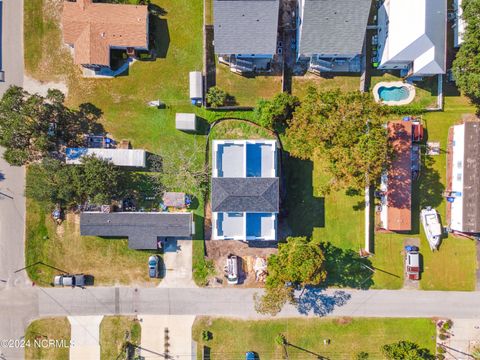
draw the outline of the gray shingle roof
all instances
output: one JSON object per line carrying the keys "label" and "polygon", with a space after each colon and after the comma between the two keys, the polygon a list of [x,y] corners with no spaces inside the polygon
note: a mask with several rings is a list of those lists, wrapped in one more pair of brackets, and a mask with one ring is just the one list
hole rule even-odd
{"label": "gray shingle roof", "polygon": [[248,177],[246,178],[212,178],[212,212],[279,212],[279,178],[258,178]]}
{"label": "gray shingle roof", "polygon": [[85,212],[80,215],[80,234],[85,235],[109,237],[129,237],[129,247],[135,249],[157,249],[157,237],[180,237],[189,238],[192,234],[192,214],[188,212],[184,213],[145,213],[121,212],[115,213]]}
{"label": "gray shingle roof", "polygon": [[463,228],[465,232],[480,232],[480,122],[466,122],[465,125],[464,163],[463,186]]}
{"label": "gray shingle roof", "polygon": [[214,0],[214,32],[215,54],[275,54],[276,50],[279,7],[279,0]]}
{"label": "gray shingle roof", "polygon": [[305,0],[304,13],[299,45],[299,54],[310,56],[314,54],[360,54],[362,50],[371,3],[371,0]]}

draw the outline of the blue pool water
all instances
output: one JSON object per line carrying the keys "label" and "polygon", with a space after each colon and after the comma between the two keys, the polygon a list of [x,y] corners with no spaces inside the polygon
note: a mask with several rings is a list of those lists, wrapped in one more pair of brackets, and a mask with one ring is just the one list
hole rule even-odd
{"label": "blue pool water", "polygon": [[409,96],[409,89],[403,86],[399,87],[385,87],[383,86],[378,89],[378,93],[381,100],[386,101],[399,101],[407,99]]}

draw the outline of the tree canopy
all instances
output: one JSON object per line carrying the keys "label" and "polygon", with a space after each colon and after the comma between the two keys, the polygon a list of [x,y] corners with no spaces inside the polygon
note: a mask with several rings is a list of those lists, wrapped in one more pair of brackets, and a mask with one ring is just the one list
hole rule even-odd
{"label": "tree canopy", "polygon": [[429,350],[424,348],[420,348],[419,345],[410,341],[398,341],[400,342],[385,345],[381,348],[383,353],[387,359],[396,360],[434,360],[435,356],[431,354]]}
{"label": "tree canopy", "polygon": [[82,158],[82,165],[68,165],[58,160],[46,157],[41,163],[31,164],[28,174],[29,180],[26,185],[26,196],[42,203],[51,204],[55,204],[59,203],[63,206],[71,206],[83,203],[87,201],[96,204],[109,204],[111,200],[122,196],[126,190],[127,180],[128,173],[115,166],[109,161],[91,156]]}
{"label": "tree canopy", "polygon": [[461,90],[468,96],[477,103],[480,98],[480,15],[480,0],[464,0],[462,4],[463,12],[462,16],[465,21],[466,25],[463,37],[463,42],[459,50],[453,63],[453,71],[456,83]]}
{"label": "tree canopy", "polygon": [[22,165],[26,163],[39,160],[51,151],[57,150],[59,145],[78,146],[82,144],[84,134],[99,132],[103,128],[97,122],[102,112],[90,104],[82,104],[78,110],[71,110],[63,104],[64,96],[60,91],[50,89],[46,97],[35,94],[30,94],[19,87],[13,85],[5,93],[0,101],[0,144],[6,148],[4,157],[11,165]]}
{"label": "tree canopy", "polygon": [[368,184],[373,184],[380,176],[389,158],[389,146],[383,117],[388,110],[373,101],[368,93],[350,92],[343,93],[339,90],[318,92],[315,88],[309,88],[307,94],[295,111],[286,131],[286,142],[293,156],[303,159],[312,159],[320,155],[326,171],[330,176],[330,182],[324,185],[322,191],[327,192],[332,189],[349,188],[361,190]]}
{"label": "tree canopy", "polygon": [[265,294],[261,297],[256,297],[256,310],[261,313],[276,315],[287,301],[294,301],[293,292],[295,286],[317,286],[323,283],[326,278],[326,272],[324,268],[324,255],[319,245],[310,241],[305,237],[288,237],[286,243],[279,244],[278,253],[270,256],[268,260],[267,270],[268,274],[265,289]]}
{"label": "tree canopy", "polygon": [[287,124],[287,120],[290,119],[294,110],[299,104],[299,100],[298,98],[287,93],[279,93],[271,100],[267,100],[263,99],[259,100],[255,109],[254,114],[256,121],[261,125],[269,129],[278,131],[279,132],[283,132]]}

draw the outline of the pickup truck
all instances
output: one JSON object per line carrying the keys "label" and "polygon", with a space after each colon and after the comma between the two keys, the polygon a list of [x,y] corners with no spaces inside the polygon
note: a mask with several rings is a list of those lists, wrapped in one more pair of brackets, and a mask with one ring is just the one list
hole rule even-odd
{"label": "pickup truck", "polygon": [[420,278],[420,256],[419,252],[418,247],[410,246],[405,248],[407,249],[406,257],[406,271],[408,279],[413,280],[419,280]]}

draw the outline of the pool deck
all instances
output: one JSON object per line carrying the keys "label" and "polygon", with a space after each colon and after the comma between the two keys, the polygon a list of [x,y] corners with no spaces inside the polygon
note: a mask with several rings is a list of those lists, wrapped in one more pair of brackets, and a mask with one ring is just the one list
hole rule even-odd
{"label": "pool deck", "polygon": [[[372,91],[373,93],[374,99],[377,103],[381,103],[385,105],[392,106],[396,106],[409,104],[414,100],[416,92],[415,87],[411,84],[399,81],[393,82],[381,82],[375,85]],[[379,89],[382,87],[390,88],[393,87],[403,87],[407,88],[409,92],[409,96],[405,99],[397,101],[385,101],[380,98],[379,93]]]}

